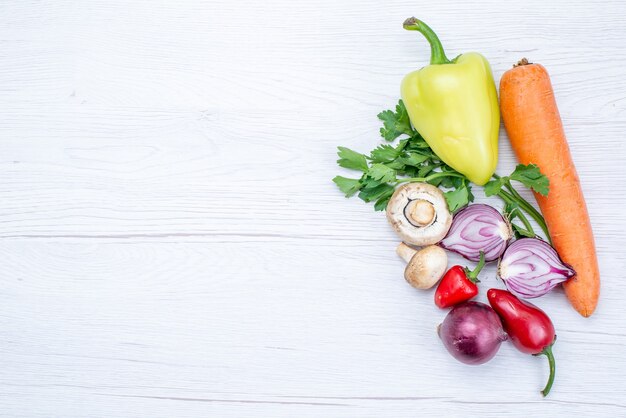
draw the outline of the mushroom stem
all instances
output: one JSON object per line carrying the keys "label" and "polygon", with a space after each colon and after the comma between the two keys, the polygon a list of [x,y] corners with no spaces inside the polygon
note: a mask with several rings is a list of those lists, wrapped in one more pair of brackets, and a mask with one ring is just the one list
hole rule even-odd
{"label": "mushroom stem", "polygon": [[409,263],[413,257],[413,256],[419,251],[407,245],[403,242],[398,245],[396,249],[396,253],[407,263]]}

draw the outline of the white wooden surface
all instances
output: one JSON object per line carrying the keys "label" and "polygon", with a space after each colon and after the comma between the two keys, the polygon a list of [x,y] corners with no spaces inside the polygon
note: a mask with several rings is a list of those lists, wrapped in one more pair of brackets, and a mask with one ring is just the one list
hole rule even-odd
{"label": "white wooden surface", "polygon": [[[0,412],[3,417],[459,417],[626,416],[625,240],[626,8],[623,1],[340,1],[188,1],[4,1],[0,5]],[[560,337],[555,349],[559,371],[553,393],[545,400],[538,393],[547,376],[546,360],[522,355],[506,343],[495,360],[479,368],[456,363],[444,350],[433,330],[446,314],[433,306],[431,293],[414,291],[402,280],[402,265],[393,252],[396,240],[381,214],[357,200],[344,199],[329,180],[336,174],[335,147],[343,144],[366,152],[378,142],[376,113],[395,104],[402,75],[427,63],[427,45],[418,35],[401,30],[401,21],[415,13],[439,31],[450,55],[472,50],[482,51],[491,62],[497,78],[523,55],[549,68],[592,217],[603,278],[602,296],[596,315],[586,320],[575,314],[559,291],[537,301],[553,318]],[[515,164],[503,133],[499,171],[506,174]],[[487,270],[482,287],[498,286],[492,268]]]}

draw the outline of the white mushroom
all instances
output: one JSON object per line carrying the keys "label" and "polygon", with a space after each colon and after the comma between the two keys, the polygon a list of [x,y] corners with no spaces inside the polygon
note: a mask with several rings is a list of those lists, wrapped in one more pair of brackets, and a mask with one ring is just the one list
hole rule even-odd
{"label": "white mushroom", "polygon": [[430,184],[417,182],[405,184],[396,189],[387,206],[386,212],[388,221],[404,242],[418,246],[424,246],[434,244],[442,240],[446,235],[452,223],[452,215],[449,210],[444,195],[440,189]]}
{"label": "white mushroom", "polygon": [[407,262],[404,274],[405,280],[412,286],[418,289],[428,289],[434,286],[441,278],[445,272],[447,267],[447,256],[445,251],[441,248],[435,245],[431,245],[419,250],[414,249],[401,242],[396,249],[397,254]]}

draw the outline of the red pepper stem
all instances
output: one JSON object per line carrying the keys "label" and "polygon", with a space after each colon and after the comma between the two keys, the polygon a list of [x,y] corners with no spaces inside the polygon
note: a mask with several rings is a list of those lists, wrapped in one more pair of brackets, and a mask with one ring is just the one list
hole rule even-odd
{"label": "red pepper stem", "polygon": [[547,356],[549,362],[550,372],[549,378],[547,383],[545,387],[541,392],[544,397],[548,395],[550,391],[554,381],[555,377],[555,360],[554,356],[552,352],[552,344],[544,349],[540,354],[543,354]]}
{"label": "red pepper stem", "polygon": [[430,45],[431,49],[431,56],[430,63],[431,65],[442,64],[447,64],[452,62],[446,57],[442,44],[433,30],[423,22],[414,17],[412,17],[405,20],[403,24],[403,29],[418,31],[426,38]]}
{"label": "red pepper stem", "polygon": [[467,278],[472,282],[475,283],[478,281],[477,278],[482,269],[485,265],[486,263],[485,256],[483,251],[480,251],[480,257],[479,262],[476,266],[475,269],[466,273]]}

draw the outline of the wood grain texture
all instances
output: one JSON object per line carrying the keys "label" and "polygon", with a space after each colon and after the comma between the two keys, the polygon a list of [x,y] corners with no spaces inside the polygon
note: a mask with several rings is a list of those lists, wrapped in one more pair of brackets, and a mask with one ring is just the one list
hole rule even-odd
{"label": "wood grain texture", "polygon": [[[624,242],[626,191],[626,148],[622,145],[626,122],[626,19],[622,1],[444,1],[421,4],[399,1],[191,1],[4,1],[0,6],[0,255],[3,262],[0,291],[0,406],[2,417],[416,417],[445,413],[446,417],[625,416],[626,328],[622,294],[626,291]],[[558,332],[556,384],[548,400],[538,395],[548,375],[545,360],[522,355],[506,343],[493,361],[479,368],[455,363],[442,348],[434,330],[445,314],[432,305],[432,292],[417,292],[402,281],[402,265],[393,252],[397,240],[380,213],[356,200],[345,200],[329,180],[337,173],[335,147],[339,144],[366,151],[379,142],[376,113],[395,104],[402,75],[426,63],[427,43],[400,28],[404,18],[417,13],[440,33],[450,56],[473,49],[486,54],[497,78],[523,55],[542,63],[550,71],[572,152],[586,195],[596,237],[603,283],[599,307],[592,319],[578,317],[559,290],[537,301],[553,318]],[[516,164],[503,132],[499,172],[508,172]],[[486,270],[483,286],[498,286],[492,266]]]}

